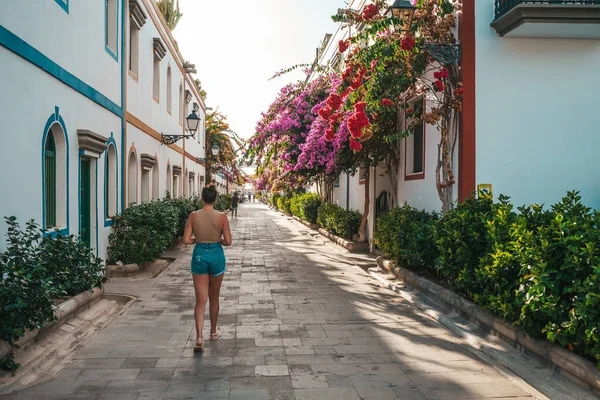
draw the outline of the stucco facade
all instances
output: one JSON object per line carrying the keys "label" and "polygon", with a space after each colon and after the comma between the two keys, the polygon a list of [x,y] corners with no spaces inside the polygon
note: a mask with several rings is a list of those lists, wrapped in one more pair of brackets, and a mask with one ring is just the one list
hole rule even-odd
{"label": "stucco facade", "polygon": [[[0,197],[0,216],[16,216],[21,224],[33,219],[44,228],[46,235],[81,234],[101,258],[105,258],[112,217],[130,204],[164,197],[166,192],[179,196],[190,196],[199,192],[205,184],[205,170],[199,159],[204,157],[206,108],[194,84],[192,76],[182,67],[184,61],[164,20],[151,0],[109,0],[105,2],[77,2],[65,0],[45,0],[33,7],[25,2],[14,2],[0,14],[0,83],[6,95],[0,97],[0,130],[4,138],[0,151],[0,165],[6,173],[0,175],[0,188],[5,195]],[[196,136],[170,145],[161,143],[161,134],[184,135],[185,119],[195,109],[201,121]],[[155,71],[155,56],[160,55],[158,80]],[[133,66],[131,48],[139,49]],[[7,225],[1,224],[0,234],[4,235]],[[0,240],[0,252],[5,246],[4,240]],[[132,36],[132,26],[137,29],[137,34]],[[217,177],[225,188],[225,180]],[[157,84],[159,96],[155,99]]]}

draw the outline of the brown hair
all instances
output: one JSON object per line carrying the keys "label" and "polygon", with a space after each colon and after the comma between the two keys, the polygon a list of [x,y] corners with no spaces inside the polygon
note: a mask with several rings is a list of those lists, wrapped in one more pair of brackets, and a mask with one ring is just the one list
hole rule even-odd
{"label": "brown hair", "polygon": [[202,200],[205,204],[214,204],[216,200],[217,196],[217,191],[215,186],[214,185],[210,185],[210,186],[203,188],[201,196]]}

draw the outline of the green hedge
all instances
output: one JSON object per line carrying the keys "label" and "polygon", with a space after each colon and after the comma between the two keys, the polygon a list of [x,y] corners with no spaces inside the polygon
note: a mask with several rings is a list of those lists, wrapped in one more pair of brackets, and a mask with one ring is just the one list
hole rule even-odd
{"label": "green hedge", "polygon": [[489,199],[467,200],[436,221],[433,215],[405,207],[378,218],[376,239],[380,248],[392,256],[399,264],[411,267],[422,267],[432,263],[438,276],[443,279],[459,293],[494,313],[520,326],[533,337],[546,339],[597,362],[600,369],[600,213],[582,205],[578,192],[570,192],[557,204],[546,210],[536,204],[515,209],[507,197],[501,195],[496,203]]}
{"label": "green hedge", "polygon": [[215,203],[214,208],[218,211],[224,212],[230,209],[232,200],[232,195],[228,194],[221,194],[223,195],[218,195],[217,199]]}
{"label": "green hedge", "polygon": [[[105,270],[102,260],[98,259],[92,250],[76,236],[43,237],[39,226],[33,221],[26,222],[25,230],[21,228],[15,217],[5,218],[8,225],[6,251],[0,254],[0,341],[4,341],[12,346],[29,330],[39,329],[54,319],[54,311],[53,298],[73,296],[100,286],[104,281]],[[11,354],[0,362],[0,368],[14,371],[19,367]]]}
{"label": "green hedge", "polygon": [[359,229],[362,216],[359,212],[352,210],[346,210],[337,205],[325,203],[318,208],[317,215],[317,221],[322,227],[330,232],[347,240],[354,240],[354,236],[358,234]]}
{"label": "green hedge", "polygon": [[385,253],[390,255],[399,265],[412,269],[430,268],[437,257],[437,250],[433,238],[435,225],[439,218],[437,214],[418,210],[412,207],[405,205],[382,215],[377,221],[375,235],[375,244]]}
{"label": "green hedge", "polygon": [[182,222],[184,228],[189,212],[186,217],[182,209],[187,211],[186,200],[182,201],[167,198],[167,199],[130,206],[121,214],[114,218],[113,232],[109,236],[108,259],[110,265],[120,261],[125,264],[152,262],[159,258],[173,242],[181,230]]}

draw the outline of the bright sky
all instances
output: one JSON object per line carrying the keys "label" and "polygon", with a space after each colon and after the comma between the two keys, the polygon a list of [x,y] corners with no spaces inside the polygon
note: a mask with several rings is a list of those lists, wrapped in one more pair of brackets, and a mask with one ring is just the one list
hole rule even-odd
{"label": "bright sky", "polygon": [[174,32],[184,58],[195,64],[203,87],[208,92],[207,107],[218,108],[228,116],[231,129],[246,139],[251,136],[261,113],[272,103],[281,87],[288,83],[306,77],[302,72],[291,73],[272,81],[267,80],[277,71],[302,63],[313,63],[315,53],[326,33],[334,33],[337,26],[330,18],[338,9],[346,6],[344,0],[231,0],[227,2],[220,0],[180,0],[180,6],[183,16]]}

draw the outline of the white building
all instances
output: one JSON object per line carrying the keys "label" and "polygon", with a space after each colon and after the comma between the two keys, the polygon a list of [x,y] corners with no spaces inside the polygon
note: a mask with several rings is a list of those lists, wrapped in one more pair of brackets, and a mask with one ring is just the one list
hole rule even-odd
{"label": "white building", "polygon": [[[130,204],[161,198],[168,192],[176,196],[187,196],[197,193],[204,186],[204,136],[205,106],[190,75],[184,68],[184,60],[163,18],[152,0],[107,0],[100,2],[76,2],[68,0],[46,0],[34,6],[29,2],[11,2],[0,14],[0,80],[4,95],[0,99],[0,131],[3,139],[0,151],[0,166],[6,172],[0,176],[0,216],[16,216],[21,223],[34,218],[44,229],[46,235],[79,234],[104,258],[111,226],[111,218]],[[162,135],[187,135],[185,118],[195,109],[201,121],[196,136],[168,145],[161,142]],[[0,240],[0,249],[4,248],[4,240]],[[3,225],[0,232],[7,232]]]}
{"label": "white building", "polygon": [[[492,189],[494,196],[501,193],[510,196],[516,205],[536,203],[552,204],[558,201],[570,190],[580,190],[585,204],[600,209],[600,177],[595,168],[600,139],[597,131],[600,124],[600,114],[595,111],[596,97],[600,84],[594,77],[600,66],[600,0],[586,1],[561,1],[533,4],[527,1],[479,0],[461,0],[462,12],[457,29],[457,40],[461,46],[461,68],[466,92],[454,165],[457,176],[456,201],[463,201],[481,185]],[[416,142],[414,135],[402,140],[400,151],[402,157],[398,179],[398,203],[407,203],[417,208],[440,211],[441,205],[436,188],[435,170],[440,133],[435,126],[424,125]],[[334,202],[348,209],[364,210],[364,187],[359,173],[355,176],[342,175],[334,186]],[[376,198],[391,200],[389,179],[383,169],[372,170],[370,191],[371,205],[368,228],[369,238],[373,237]],[[337,44],[348,37],[350,30],[341,26],[334,34],[325,36],[318,63],[340,68],[344,57],[338,53]],[[363,0],[353,0],[346,6],[360,11],[367,2]],[[421,101],[428,108],[427,99],[411,99]]]}

